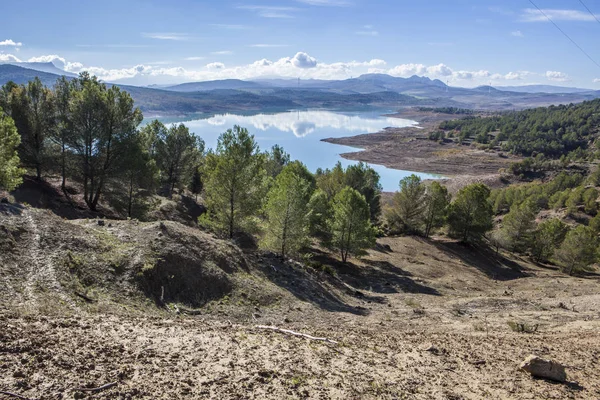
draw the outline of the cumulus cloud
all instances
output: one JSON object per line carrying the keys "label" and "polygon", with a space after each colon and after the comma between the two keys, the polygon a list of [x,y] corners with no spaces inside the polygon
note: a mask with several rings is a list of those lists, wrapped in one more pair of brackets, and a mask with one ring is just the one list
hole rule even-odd
{"label": "cumulus cloud", "polygon": [[592,81],[595,83],[600,83],[600,78],[597,78]]}
{"label": "cumulus cloud", "polygon": [[20,42],[16,42],[11,39],[7,39],[7,40],[0,41],[0,46],[6,46],[21,47],[22,45],[22,43]]}
{"label": "cumulus cloud", "polygon": [[6,54],[0,53],[0,62],[21,62],[21,60],[15,56],[11,54]]}
{"label": "cumulus cloud", "polygon": [[513,31],[509,34],[511,34],[511,36],[516,37],[522,37],[520,38],[524,37],[523,33],[519,30],[515,30],[517,31]]}
{"label": "cumulus cloud", "polygon": [[54,64],[55,66],[68,72],[79,72],[83,66],[83,64],[76,62],[68,62],[65,58],[55,54],[53,55],[44,55],[30,58],[26,61],[29,62],[47,63],[49,62]]}
{"label": "cumulus cloud", "polygon": [[451,76],[454,72],[444,64],[440,64],[431,66],[426,66],[422,64],[415,64],[411,63],[409,64],[405,64],[399,65],[389,70],[389,74],[395,76],[403,77],[407,77],[415,75],[429,75],[445,77]]}
{"label": "cumulus cloud", "polygon": [[315,68],[317,65],[317,60],[306,53],[304,52],[298,52],[291,60],[292,64],[297,67],[300,68],[306,69],[311,68]]}
{"label": "cumulus cloud", "polygon": [[[187,68],[179,66],[166,66],[155,63],[141,64],[126,68],[116,68],[112,69],[86,65],[68,60],[58,55],[45,55],[29,58],[29,62],[51,62],[69,72],[77,73],[87,71],[105,81],[119,82],[124,81],[133,84],[166,83],[180,83],[186,81],[201,81],[223,79],[253,79],[278,76],[284,78],[319,79],[346,79],[366,73],[383,73],[399,77],[409,77],[413,75],[424,76],[434,79],[450,80],[460,85],[469,86],[488,84],[490,80],[497,83],[534,78],[545,78],[556,81],[562,81],[570,79],[566,74],[555,71],[536,73],[528,71],[512,71],[507,73],[491,72],[487,70],[456,70],[443,63],[431,65],[412,63],[390,66],[383,59],[374,59],[366,61],[353,61],[328,63],[320,62],[314,57],[304,52],[299,52],[293,56],[272,60],[264,58],[245,65],[230,66],[220,62],[212,62],[201,67]],[[13,55],[1,53],[0,62],[20,62],[19,58]],[[187,61],[197,61],[203,57],[187,57]]]}
{"label": "cumulus cloud", "polygon": [[213,62],[215,63],[210,63],[206,65],[206,68],[210,70],[220,70],[225,68],[225,64],[218,62]]}
{"label": "cumulus cloud", "polygon": [[548,80],[561,82],[565,82],[570,80],[569,76],[565,73],[557,71],[547,71],[545,75]]}
{"label": "cumulus cloud", "polygon": [[593,22],[596,18],[600,18],[600,16],[595,16],[589,13],[572,9],[541,9],[542,13],[538,10],[529,8],[524,10],[520,16],[520,20],[523,22],[549,22],[548,18],[554,21],[576,21]]}
{"label": "cumulus cloud", "polygon": [[409,77],[414,75],[421,76],[426,76],[432,78],[447,79],[463,81],[468,85],[468,81],[477,82],[481,82],[489,79],[497,81],[502,81],[521,80],[536,74],[528,71],[517,71],[509,72],[504,74],[500,73],[492,73],[486,70],[476,70],[472,71],[462,70],[455,70],[444,64],[440,64],[429,66],[422,64],[416,64],[411,63],[398,65],[386,71],[392,76],[405,77]]}

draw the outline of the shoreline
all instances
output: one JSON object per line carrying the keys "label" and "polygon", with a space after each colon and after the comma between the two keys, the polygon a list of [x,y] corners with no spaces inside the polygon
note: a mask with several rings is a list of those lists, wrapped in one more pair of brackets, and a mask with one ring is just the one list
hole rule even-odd
{"label": "shoreline", "polygon": [[481,182],[493,187],[505,186],[500,180],[500,170],[523,158],[490,150],[482,150],[448,141],[442,143],[428,139],[428,134],[443,121],[460,117],[455,115],[442,114],[406,109],[394,114],[387,114],[386,117],[408,119],[418,122],[418,126],[399,128],[386,128],[378,132],[339,138],[320,139],[325,142],[361,149],[355,152],[340,153],[341,157],[348,160],[357,161],[380,165],[392,169],[439,175],[443,176],[443,180],[453,191],[472,182]]}

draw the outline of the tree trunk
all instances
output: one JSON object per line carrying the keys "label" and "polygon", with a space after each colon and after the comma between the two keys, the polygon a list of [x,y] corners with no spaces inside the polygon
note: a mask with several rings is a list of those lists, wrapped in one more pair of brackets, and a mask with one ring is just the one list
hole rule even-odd
{"label": "tree trunk", "polygon": [[129,191],[128,208],[128,217],[131,218],[132,214],[133,193],[133,173],[130,177]]}
{"label": "tree trunk", "polygon": [[235,201],[234,191],[232,190],[230,197],[230,212],[229,231],[229,238],[231,239],[233,238],[234,224],[234,199]]}
{"label": "tree trunk", "polygon": [[61,155],[61,171],[62,179],[61,188],[64,192],[66,189],[66,162],[65,145],[64,140],[62,144]]}

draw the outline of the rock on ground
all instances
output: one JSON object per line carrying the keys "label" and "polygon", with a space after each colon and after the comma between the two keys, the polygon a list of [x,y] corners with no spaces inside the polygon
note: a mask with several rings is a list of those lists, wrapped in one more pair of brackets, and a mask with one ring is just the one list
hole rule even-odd
{"label": "rock on ground", "polygon": [[559,382],[566,382],[567,378],[564,366],[558,363],[538,357],[534,355],[530,355],[520,364],[520,369],[530,373],[532,376],[551,380]]}

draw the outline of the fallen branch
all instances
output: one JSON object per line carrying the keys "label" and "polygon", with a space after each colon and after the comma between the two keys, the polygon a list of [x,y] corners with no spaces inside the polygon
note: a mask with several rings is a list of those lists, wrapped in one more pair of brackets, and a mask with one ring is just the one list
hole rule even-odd
{"label": "fallen branch", "polygon": [[10,397],[14,397],[23,400],[32,400],[32,399],[22,396],[21,395],[6,391],[0,391],[0,394],[5,395]]}
{"label": "fallen branch", "polygon": [[78,292],[75,292],[76,295],[84,300],[89,303],[94,303],[95,301],[95,300],[87,296],[82,293]]}
{"label": "fallen branch", "polygon": [[93,392],[103,391],[102,390],[108,389],[117,385],[119,383],[116,381],[114,382],[112,382],[99,387],[93,388],[77,388],[73,389],[76,391]]}
{"label": "fallen branch", "polygon": [[278,328],[279,327],[271,326],[257,325],[256,328],[261,329],[271,330],[282,333],[295,336],[303,337],[311,340],[328,342],[326,343],[338,344],[338,342],[327,338],[321,337],[315,337],[307,334],[296,332],[290,330]]}

